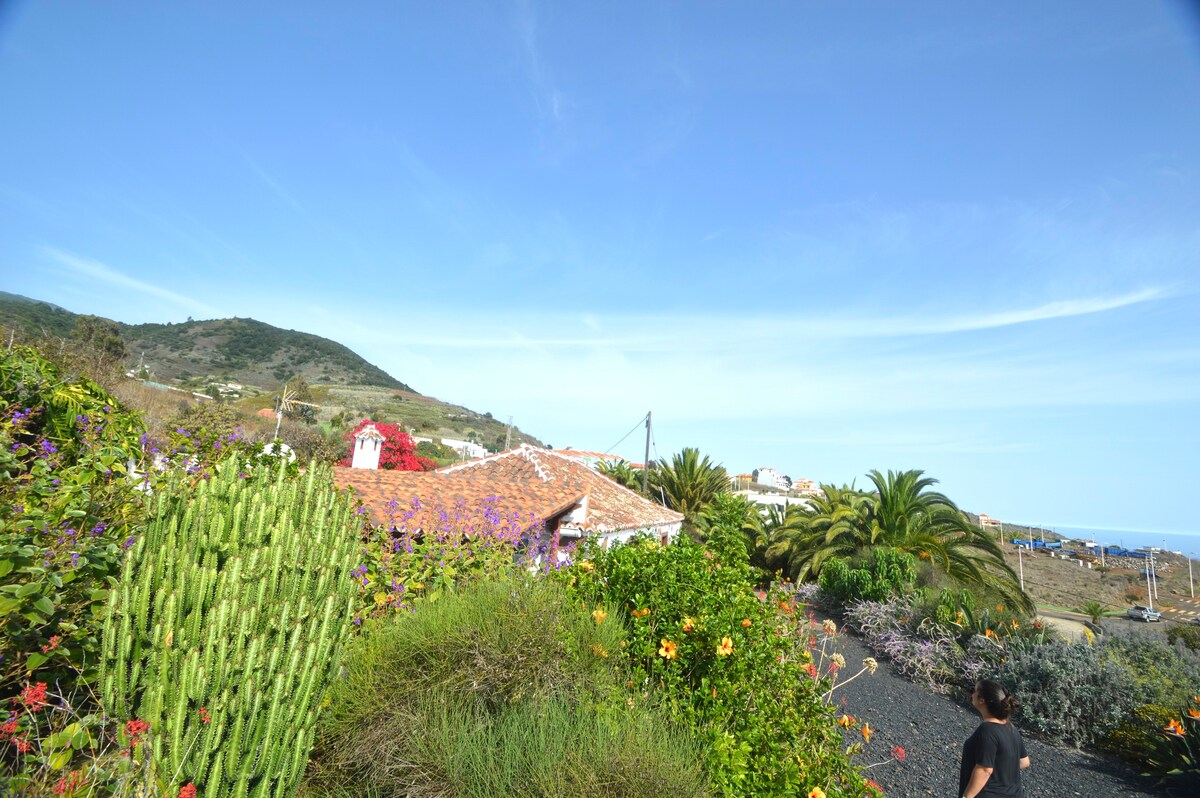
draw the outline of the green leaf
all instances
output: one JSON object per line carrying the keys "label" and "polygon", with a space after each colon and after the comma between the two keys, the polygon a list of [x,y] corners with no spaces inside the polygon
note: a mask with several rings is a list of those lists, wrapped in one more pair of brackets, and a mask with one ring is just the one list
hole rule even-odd
{"label": "green leaf", "polygon": [[0,616],[7,615],[21,605],[20,601],[14,598],[0,598]]}
{"label": "green leaf", "polygon": [[55,610],[55,604],[48,598],[43,596],[33,603],[33,607],[46,615],[52,615]]}
{"label": "green leaf", "polygon": [[59,770],[66,766],[73,754],[72,750],[68,749],[56,753],[49,757],[47,761],[48,767],[53,770]]}
{"label": "green leaf", "polygon": [[16,591],[16,596],[19,598],[26,598],[39,592],[42,587],[36,583],[27,583],[20,586]]}
{"label": "green leaf", "polygon": [[14,564],[11,560],[0,560],[0,577],[4,576],[13,570]]}
{"label": "green leaf", "polygon": [[45,654],[35,652],[30,655],[27,660],[26,668],[29,672],[37,668],[47,661],[49,657]]}

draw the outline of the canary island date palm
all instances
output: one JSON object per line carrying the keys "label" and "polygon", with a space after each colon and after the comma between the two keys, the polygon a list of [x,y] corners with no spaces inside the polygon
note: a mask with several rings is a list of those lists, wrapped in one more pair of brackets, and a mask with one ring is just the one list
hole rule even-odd
{"label": "canary island date palm", "polygon": [[635,468],[625,460],[613,461],[604,460],[597,467],[597,471],[620,485],[636,492],[640,492],[643,484],[643,470]]}
{"label": "canary island date palm", "polygon": [[656,462],[649,478],[650,498],[684,515],[687,528],[694,531],[700,512],[720,494],[730,491],[729,477],[724,467],[713,463],[707,455],[702,456],[697,449],[688,447],[673,456],[669,462],[664,457]]}
{"label": "canary island date palm", "polygon": [[992,589],[1015,609],[1032,612],[1032,602],[1020,588],[1019,581],[994,540],[970,520],[946,495],[930,489],[938,482],[917,470],[882,473],[876,470],[867,474],[875,489],[870,493],[823,485],[825,497],[814,499],[812,509],[803,517],[807,528],[780,534],[768,550],[768,558],[782,558],[789,572],[800,582],[816,576],[831,558],[867,557],[875,548],[889,548],[908,552],[964,585]]}

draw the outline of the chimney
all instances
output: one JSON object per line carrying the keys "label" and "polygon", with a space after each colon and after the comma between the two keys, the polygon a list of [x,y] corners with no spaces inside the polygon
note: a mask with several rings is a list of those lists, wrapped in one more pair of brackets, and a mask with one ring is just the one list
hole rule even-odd
{"label": "chimney", "polygon": [[351,467],[374,470],[378,469],[382,446],[385,439],[373,424],[369,424],[353,436],[355,440]]}

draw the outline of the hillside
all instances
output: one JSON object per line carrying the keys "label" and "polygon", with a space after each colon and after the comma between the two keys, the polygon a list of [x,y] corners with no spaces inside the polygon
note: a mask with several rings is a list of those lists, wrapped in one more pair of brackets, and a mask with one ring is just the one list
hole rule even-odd
{"label": "hillside", "polygon": [[[285,381],[299,374],[311,386],[311,400],[319,406],[314,416],[329,433],[339,433],[363,418],[399,424],[419,436],[477,441],[494,451],[508,437],[512,446],[525,442],[541,446],[541,441],[515,428],[508,432],[502,419],[420,394],[341,344],[315,335],[276,327],[253,319],[237,318],[169,324],[126,325],[115,321],[127,351],[126,368],[143,365],[152,381],[202,392],[211,382],[238,383],[246,387],[236,404],[249,413],[274,406],[274,398]],[[80,315],[52,304],[0,291],[0,328],[15,330],[33,340],[48,336],[69,338]]]}
{"label": "hillside", "polygon": [[[257,386],[269,391],[277,390],[288,378],[299,374],[311,383],[371,386],[412,391],[409,387],[339,343],[307,333],[282,329],[251,319],[234,318],[180,323],[127,325],[116,321],[129,355],[129,368],[142,363],[158,382],[168,382],[211,379]],[[0,324],[36,336],[43,333],[68,338],[79,315],[51,304],[0,291]]]}

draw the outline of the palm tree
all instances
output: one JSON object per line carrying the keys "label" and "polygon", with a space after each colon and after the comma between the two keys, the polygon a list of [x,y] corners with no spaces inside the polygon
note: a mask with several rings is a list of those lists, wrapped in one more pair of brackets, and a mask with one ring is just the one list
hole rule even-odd
{"label": "palm tree", "polygon": [[798,583],[817,576],[825,562],[832,557],[849,557],[862,548],[859,531],[867,510],[868,494],[846,485],[839,487],[823,483],[820,495],[810,498],[807,506],[795,505],[789,507],[781,524],[773,529],[766,556],[769,566],[781,569]]}
{"label": "palm tree", "polygon": [[717,495],[729,491],[730,485],[728,476],[723,466],[712,463],[707,455],[702,457],[697,449],[688,447],[683,449],[681,453],[673,455],[669,463],[664,457],[656,462],[649,476],[650,498],[676,511],[684,514],[686,527],[693,528],[700,513]]}
{"label": "palm tree", "polygon": [[623,487],[640,493],[643,479],[643,470],[634,468],[629,462],[623,460],[615,461],[603,460],[597,467],[597,471]]}
{"label": "palm tree", "polygon": [[872,493],[823,485],[824,496],[815,499],[801,526],[778,534],[767,551],[768,561],[781,563],[798,582],[816,577],[829,559],[867,557],[875,548],[891,548],[910,553],[961,583],[989,588],[1001,596],[1006,603],[1020,610],[1032,611],[1033,606],[996,542],[969,519],[947,496],[929,489],[937,482],[919,470],[882,473],[876,470],[868,474],[876,490]]}

